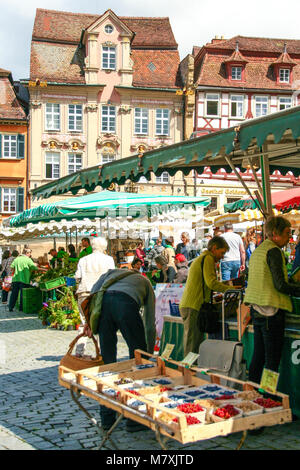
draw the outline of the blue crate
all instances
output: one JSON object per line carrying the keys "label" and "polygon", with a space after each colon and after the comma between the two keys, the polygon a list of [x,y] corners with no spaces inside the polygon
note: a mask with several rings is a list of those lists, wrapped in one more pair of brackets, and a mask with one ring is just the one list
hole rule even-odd
{"label": "blue crate", "polygon": [[69,277],[65,277],[66,285],[67,287],[71,287],[76,286],[76,279],[74,278]]}

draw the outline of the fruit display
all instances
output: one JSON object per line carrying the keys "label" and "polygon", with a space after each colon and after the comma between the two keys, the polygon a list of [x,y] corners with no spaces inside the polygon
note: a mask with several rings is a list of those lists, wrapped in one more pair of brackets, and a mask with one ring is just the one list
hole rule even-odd
{"label": "fruit display", "polygon": [[282,405],[282,403],[278,401],[276,401],[270,398],[258,398],[254,400],[254,403],[256,403],[264,408],[269,409],[279,407],[283,406]]}
{"label": "fruit display", "polygon": [[177,406],[177,409],[182,412],[188,414],[196,413],[205,411],[199,404],[193,403],[184,403]]}
{"label": "fruit display", "polygon": [[219,418],[224,419],[229,419],[238,415],[241,413],[240,410],[239,410],[232,405],[228,404],[221,408],[217,408],[213,413],[213,415]]}
{"label": "fruit display", "polygon": [[[198,418],[188,415],[186,417],[187,425],[190,425],[201,424],[201,422]],[[172,420],[172,421],[176,423],[178,422],[178,418],[177,417]]]}

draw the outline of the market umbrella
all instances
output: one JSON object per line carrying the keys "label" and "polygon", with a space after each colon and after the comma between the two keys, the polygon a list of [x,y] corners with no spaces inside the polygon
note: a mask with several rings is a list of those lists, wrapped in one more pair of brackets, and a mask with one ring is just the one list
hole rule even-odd
{"label": "market umbrella", "polygon": [[9,224],[10,227],[18,227],[26,225],[28,223],[36,223],[49,221],[53,220],[57,221],[63,219],[67,220],[89,218],[103,218],[110,217],[115,218],[119,216],[129,216],[133,218],[142,217],[151,218],[160,214],[164,214],[175,210],[179,210],[185,207],[206,206],[210,204],[211,199],[207,197],[169,196],[165,196],[150,194],[138,194],[107,191],[102,191],[79,197],[74,197],[54,203],[44,204],[34,208],[23,211],[23,212],[9,218],[4,224]]}
{"label": "market umbrella", "polygon": [[[272,206],[279,211],[286,212],[295,209],[299,208],[300,204],[300,187],[295,188],[287,189],[286,190],[273,192],[271,195]],[[224,213],[233,213],[239,210],[243,211],[251,209],[255,209],[258,207],[258,203],[256,199],[242,199],[232,203],[224,204]]]}

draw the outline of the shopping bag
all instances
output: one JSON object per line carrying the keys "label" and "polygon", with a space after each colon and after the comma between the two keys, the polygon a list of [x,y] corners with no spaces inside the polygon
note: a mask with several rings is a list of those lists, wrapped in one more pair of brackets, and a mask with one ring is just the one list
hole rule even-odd
{"label": "shopping bag", "polygon": [[7,292],[9,292],[11,289],[12,280],[12,276],[6,276],[3,281],[2,284],[2,289]]}

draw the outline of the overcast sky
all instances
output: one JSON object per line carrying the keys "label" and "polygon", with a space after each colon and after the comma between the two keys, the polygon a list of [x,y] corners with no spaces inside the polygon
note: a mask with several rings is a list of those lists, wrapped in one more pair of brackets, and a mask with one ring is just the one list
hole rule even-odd
{"label": "overcast sky", "polygon": [[181,59],[191,52],[193,45],[201,46],[217,35],[229,38],[236,35],[294,39],[300,39],[299,22],[300,0],[239,0],[146,0],[22,0],[0,0],[0,68],[12,71],[14,80],[29,78],[30,48],[31,38],[36,8],[40,8],[73,12],[78,13],[103,14],[109,7],[119,16],[136,16],[169,17],[175,38],[178,44]]}

